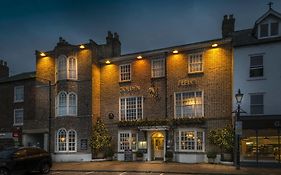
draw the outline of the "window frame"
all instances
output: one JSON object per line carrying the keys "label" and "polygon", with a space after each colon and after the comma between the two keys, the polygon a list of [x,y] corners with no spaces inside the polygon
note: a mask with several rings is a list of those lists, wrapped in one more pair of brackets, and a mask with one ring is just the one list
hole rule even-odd
{"label": "window frame", "polygon": [[[250,99],[249,97],[250,104],[249,102],[250,106],[250,114],[253,115],[264,115],[264,103],[265,105],[264,101],[265,97],[265,93],[250,93],[249,95]],[[263,97],[262,98],[263,103],[261,104],[259,104],[255,103],[257,104],[252,104],[252,99],[251,101],[252,96],[253,96],[257,95],[255,96],[259,95]],[[252,113],[252,107],[254,106],[261,106],[262,108],[262,113]]]}
{"label": "window frame", "polygon": [[[20,86],[15,86],[14,89],[14,103],[23,102],[24,102],[24,93],[25,95],[24,90],[25,90],[24,85],[18,85]],[[17,99],[17,94],[19,93],[17,93],[19,89],[22,89],[22,99]]]}
{"label": "window frame", "polygon": [[[78,114],[78,96],[75,92],[71,92],[61,91],[57,94],[56,99],[56,117],[73,116],[77,116]],[[66,93],[66,113],[64,114],[60,114],[60,95],[64,93],[65,95]],[[75,95],[76,100],[75,103],[75,113],[71,114],[70,111],[70,95]]]}
{"label": "window frame", "polygon": [[[73,55],[69,56],[67,56],[63,54],[61,55],[59,55],[56,59],[56,67],[55,65],[56,73],[56,77],[55,75],[56,81],[69,80],[78,80],[78,61],[77,56]],[[74,61],[75,67],[74,65],[74,70],[71,70],[75,72],[74,76],[76,77],[70,77],[70,70],[71,72],[70,65],[70,60],[72,59],[76,60]],[[64,58],[65,60],[65,69],[61,69],[60,66],[60,59],[61,59]],[[65,72],[63,76],[61,78],[60,74],[61,76],[60,72],[63,72],[60,70],[63,70]]]}
{"label": "window frame", "polygon": [[[175,119],[182,118],[200,118],[205,116],[204,113],[204,91],[202,90],[197,90],[195,91],[188,91],[174,92],[174,117]],[[201,92],[202,110],[202,116],[196,116],[198,115],[192,116],[183,116],[183,110],[181,105],[181,116],[179,117],[177,117],[177,113],[176,108],[177,108],[176,97],[177,94],[181,94],[181,104],[183,99],[182,96],[182,94],[185,93],[194,93],[196,95],[197,92]],[[196,99],[196,96],[193,97]],[[195,112],[196,114],[196,111]]]}
{"label": "window frame", "polygon": [[[188,54],[188,74],[194,74],[203,73],[204,71],[204,53],[202,52],[195,52],[197,53],[192,53]],[[191,63],[191,59],[193,59],[190,57],[195,55],[201,55],[201,62]],[[202,69],[199,71],[191,71],[191,67],[195,65],[193,64],[201,64]]]}
{"label": "window frame", "polygon": [[[24,109],[22,108],[16,108],[18,109],[14,109],[14,117],[13,126],[23,126],[24,122]],[[22,122],[20,123],[16,123],[16,112],[18,111],[22,111]]]}
{"label": "window frame", "polygon": [[[78,142],[77,136],[78,138],[77,133],[77,131],[73,129],[67,130],[65,128],[61,128],[56,131],[55,144],[55,152],[58,153],[68,153],[66,152],[72,153],[77,152],[77,144],[78,146],[77,140]],[[59,138],[59,133],[60,131],[64,131],[65,133],[65,150],[61,151],[59,146],[60,146]],[[74,150],[71,150],[69,149],[70,145],[69,138],[70,132],[74,132]]]}
{"label": "window frame", "polygon": [[[165,77],[166,71],[166,67],[165,69],[166,65],[166,61],[165,58],[153,58],[155,59],[151,59],[151,78],[160,78]],[[158,68],[154,68],[154,66],[155,62],[159,62],[160,60],[163,67],[156,69]],[[160,76],[155,76],[155,72],[154,71],[157,70],[161,70],[162,72]]]}
{"label": "window frame", "polygon": [[[127,151],[125,149],[121,149],[121,141],[120,143],[121,136],[119,135],[124,134],[129,134],[128,143],[129,141],[129,150],[136,151],[138,150],[138,144],[137,146],[138,140],[138,136],[137,132],[134,132],[130,130],[121,130],[123,131],[118,131],[118,152],[123,152]],[[132,135],[135,134],[135,149],[132,149],[132,147],[133,143],[132,145],[133,140],[132,137],[133,139]]]}
{"label": "window frame", "polygon": [[[206,146],[206,138],[205,131],[203,129],[193,128],[180,128],[175,131],[176,132],[174,136],[174,150],[177,152],[205,152]],[[188,143],[187,145],[187,149],[182,149],[181,145],[182,141],[182,132],[186,132],[184,133],[190,132],[194,132],[194,149],[188,149]],[[201,132],[202,134],[202,149],[198,149],[198,133]],[[177,146],[178,144],[178,148]]]}
{"label": "window frame", "polygon": [[[120,64],[119,67],[119,82],[130,82],[132,78],[132,64],[130,63],[126,64]],[[122,67],[126,67],[124,66],[129,66],[130,70],[129,72],[125,72],[125,73],[129,73],[129,79],[127,80],[122,80]],[[124,75],[124,72],[123,73]]]}
{"label": "window frame", "polygon": [[[136,121],[142,119],[143,119],[143,108],[144,110],[143,101],[143,96],[127,96],[125,97],[120,97],[119,100],[119,121]],[[127,113],[127,99],[129,99],[130,98],[135,98],[136,102],[135,104],[136,118],[135,120],[128,120]],[[121,104],[122,106],[121,101],[123,99],[125,99],[125,105],[124,109],[125,113],[125,118],[126,119],[122,120]],[[141,118],[138,118],[138,98],[141,98],[141,114],[142,112]]]}
{"label": "window frame", "polygon": [[[262,78],[266,75],[263,74],[265,73],[264,70],[264,55],[266,54],[262,53],[260,54],[253,54],[249,55],[249,78],[251,79]],[[251,65],[251,62],[253,57],[261,57],[262,61],[262,65],[254,66]],[[262,69],[262,76],[251,76],[251,72],[252,70],[256,70],[258,69]]]}
{"label": "window frame", "polygon": [[[259,24],[258,29],[258,38],[261,39],[276,37],[280,36],[280,22],[273,20],[269,20],[269,21]],[[262,25],[267,25],[267,35],[265,36],[261,36]],[[277,34],[275,35],[272,34],[272,25],[274,24],[277,23]]]}

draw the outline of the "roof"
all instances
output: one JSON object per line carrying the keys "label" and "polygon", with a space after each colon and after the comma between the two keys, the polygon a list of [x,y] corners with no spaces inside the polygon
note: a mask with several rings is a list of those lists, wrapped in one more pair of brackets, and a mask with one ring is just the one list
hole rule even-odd
{"label": "roof", "polygon": [[256,21],[255,24],[256,25],[260,23],[266,18],[270,15],[272,15],[280,19],[281,19],[281,14],[271,8],[269,10]]}
{"label": "roof", "polygon": [[35,78],[36,76],[36,72],[32,71],[34,72],[26,72],[14,75],[7,78],[0,79],[0,83],[10,82],[23,80]]}
{"label": "roof", "polygon": [[279,37],[273,37],[261,39],[257,39],[254,35],[253,29],[244,29],[246,30],[235,31],[233,34],[233,46],[236,47],[251,45],[263,44],[268,43],[277,42],[281,42],[281,36]]}
{"label": "roof", "polygon": [[[182,51],[199,49],[209,47],[211,47],[212,44],[216,43],[220,45],[222,44],[231,43],[232,39],[230,38],[220,38],[218,39],[208,40],[200,42],[191,43],[187,44],[174,46],[163,48],[156,49],[139,52],[131,53],[123,55],[122,55],[118,57],[109,58],[112,62],[119,61],[133,59],[140,55],[145,56],[149,56],[159,54],[171,53],[174,50]],[[109,59],[101,59],[100,62],[104,62]]]}

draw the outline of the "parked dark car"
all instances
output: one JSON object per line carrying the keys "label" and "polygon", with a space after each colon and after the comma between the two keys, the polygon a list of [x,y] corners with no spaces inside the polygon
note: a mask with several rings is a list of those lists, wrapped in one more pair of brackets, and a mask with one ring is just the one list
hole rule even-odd
{"label": "parked dark car", "polygon": [[29,147],[27,148],[8,148],[0,151],[0,175],[22,174],[27,172],[38,171],[42,174],[46,174],[49,173],[52,163],[50,154],[44,150],[40,148],[33,147]]}

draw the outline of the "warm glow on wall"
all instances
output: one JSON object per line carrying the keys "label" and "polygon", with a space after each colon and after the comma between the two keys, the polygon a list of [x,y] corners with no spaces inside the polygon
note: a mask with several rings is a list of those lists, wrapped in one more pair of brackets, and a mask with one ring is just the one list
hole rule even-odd
{"label": "warm glow on wall", "polygon": [[110,64],[111,62],[108,60],[105,61],[106,64]]}
{"label": "warm glow on wall", "polygon": [[41,56],[43,57],[47,55],[43,52],[41,52],[40,55]]}
{"label": "warm glow on wall", "polygon": [[80,45],[79,47],[80,49],[84,49],[86,47],[84,45]]}
{"label": "warm glow on wall", "polygon": [[179,53],[178,50],[173,50],[172,53],[174,54],[178,54]]}
{"label": "warm glow on wall", "polygon": [[138,58],[136,59],[142,59],[142,56],[140,55],[136,57]]}
{"label": "warm glow on wall", "polygon": [[218,45],[219,44],[216,43],[212,44],[212,47],[217,47]]}

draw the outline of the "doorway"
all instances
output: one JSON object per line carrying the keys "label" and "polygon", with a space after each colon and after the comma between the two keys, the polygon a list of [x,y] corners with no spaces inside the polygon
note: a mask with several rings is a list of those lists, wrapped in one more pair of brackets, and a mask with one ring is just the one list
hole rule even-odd
{"label": "doorway", "polygon": [[152,146],[152,152],[151,157],[152,155],[152,160],[164,160],[164,137],[163,133],[159,132],[156,132],[152,134],[151,144]]}

